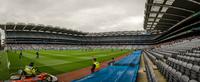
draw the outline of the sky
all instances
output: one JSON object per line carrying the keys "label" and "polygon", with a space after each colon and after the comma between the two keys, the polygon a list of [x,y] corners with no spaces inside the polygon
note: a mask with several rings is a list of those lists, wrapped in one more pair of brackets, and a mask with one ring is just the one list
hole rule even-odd
{"label": "sky", "polygon": [[86,32],[99,32],[120,31],[126,31],[143,30],[143,26],[144,14],[145,4],[146,0],[0,0],[0,24],[4,24],[8,22],[21,23],[27,23],[42,24],[46,25],[59,26],[60,28],[64,28],[76,30]]}

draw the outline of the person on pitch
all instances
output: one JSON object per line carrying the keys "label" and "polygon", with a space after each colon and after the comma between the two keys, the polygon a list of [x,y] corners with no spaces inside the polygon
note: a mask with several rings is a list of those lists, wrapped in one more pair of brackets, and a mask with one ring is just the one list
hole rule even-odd
{"label": "person on pitch", "polygon": [[108,61],[108,65],[112,65],[110,66],[114,65],[115,61],[115,59],[113,57],[112,59],[109,63]]}
{"label": "person on pitch", "polygon": [[32,61],[29,65],[25,66],[24,71],[24,75],[29,76],[35,76],[37,71],[36,67],[34,67],[34,63]]}
{"label": "person on pitch", "polygon": [[94,59],[93,57],[93,62],[91,70],[91,73],[95,73],[94,72],[99,70],[100,68],[100,64],[95,57]]}

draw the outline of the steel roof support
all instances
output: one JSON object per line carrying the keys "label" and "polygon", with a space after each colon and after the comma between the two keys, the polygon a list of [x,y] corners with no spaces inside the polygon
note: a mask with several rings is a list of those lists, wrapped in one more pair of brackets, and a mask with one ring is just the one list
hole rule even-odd
{"label": "steel roof support", "polygon": [[[186,18],[186,16],[184,16],[173,14],[165,12],[161,12],[158,14],[164,14],[174,16],[184,18]],[[158,13],[154,11],[151,11],[147,13],[150,13],[148,14],[153,13]]]}
{"label": "steel roof support", "polygon": [[22,30],[26,30],[25,29],[27,26],[27,24],[25,24]]}
{"label": "steel roof support", "polygon": [[182,8],[169,5],[161,4],[154,3],[152,4],[148,4],[146,5],[154,6],[158,6],[167,7],[180,10],[192,13],[195,13],[195,11],[190,10]]}
{"label": "steel roof support", "polygon": [[37,27],[37,26],[38,25],[33,25],[35,26],[30,29],[33,30]]}
{"label": "steel roof support", "polygon": [[200,2],[198,2],[194,0],[186,0],[192,2],[196,4],[200,5]]}

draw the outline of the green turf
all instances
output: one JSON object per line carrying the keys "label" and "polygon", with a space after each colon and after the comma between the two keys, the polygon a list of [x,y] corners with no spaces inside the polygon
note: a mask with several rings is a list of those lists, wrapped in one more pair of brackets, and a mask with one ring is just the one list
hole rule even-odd
{"label": "green turf", "polygon": [[[92,60],[90,60],[94,57],[96,57],[99,62],[109,60],[113,57],[116,57],[121,55],[127,53],[131,52],[131,50],[127,50],[109,49],[97,49],[93,50],[87,50],[89,51],[81,50],[41,50],[39,51],[40,57],[38,60],[36,57],[36,51],[34,50],[29,50],[23,51],[23,55],[22,59],[19,59],[19,55],[20,51],[8,51],[7,53],[3,52],[0,54],[6,57],[1,57],[1,60],[4,61],[8,61],[10,62],[10,66],[8,71],[2,72],[0,71],[0,76],[6,76],[1,78],[0,79],[5,78],[7,79],[8,75],[7,75],[9,70],[9,73],[13,73],[20,69],[23,69],[25,65],[28,65],[31,61],[35,62],[35,64],[39,69],[40,71],[47,72],[53,74],[59,74],[75,70],[89,66],[92,64]],[[2,64],[4,68],[0,68],[0,69],[4,70],[8,68],[5,68],[8,63],[9,62],[4,62],[4,64]]]}
{"label": "green turf", "polygon": [[0,79],[8,78],[9,77],[8,66],[8,61],[7,54],[1,51],[0,54]]}

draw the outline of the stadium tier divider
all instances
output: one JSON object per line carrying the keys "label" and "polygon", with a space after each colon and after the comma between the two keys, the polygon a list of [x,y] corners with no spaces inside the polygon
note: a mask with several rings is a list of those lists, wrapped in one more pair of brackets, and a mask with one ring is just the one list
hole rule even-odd
{"label": "stadium tier divider", "polygon": [[[145,51],[143,54],[145,66],[146,74],[149,82],[158,82],[158,81],[155,75],[153,68],[150,64],[149,62],[151,62],[151,61],[147,55],[147,54]],[[151,55],[150,57],[155,60],[157,59],[155,57]],[[152,61],[152,63],[153,63],[153,62]]]}

